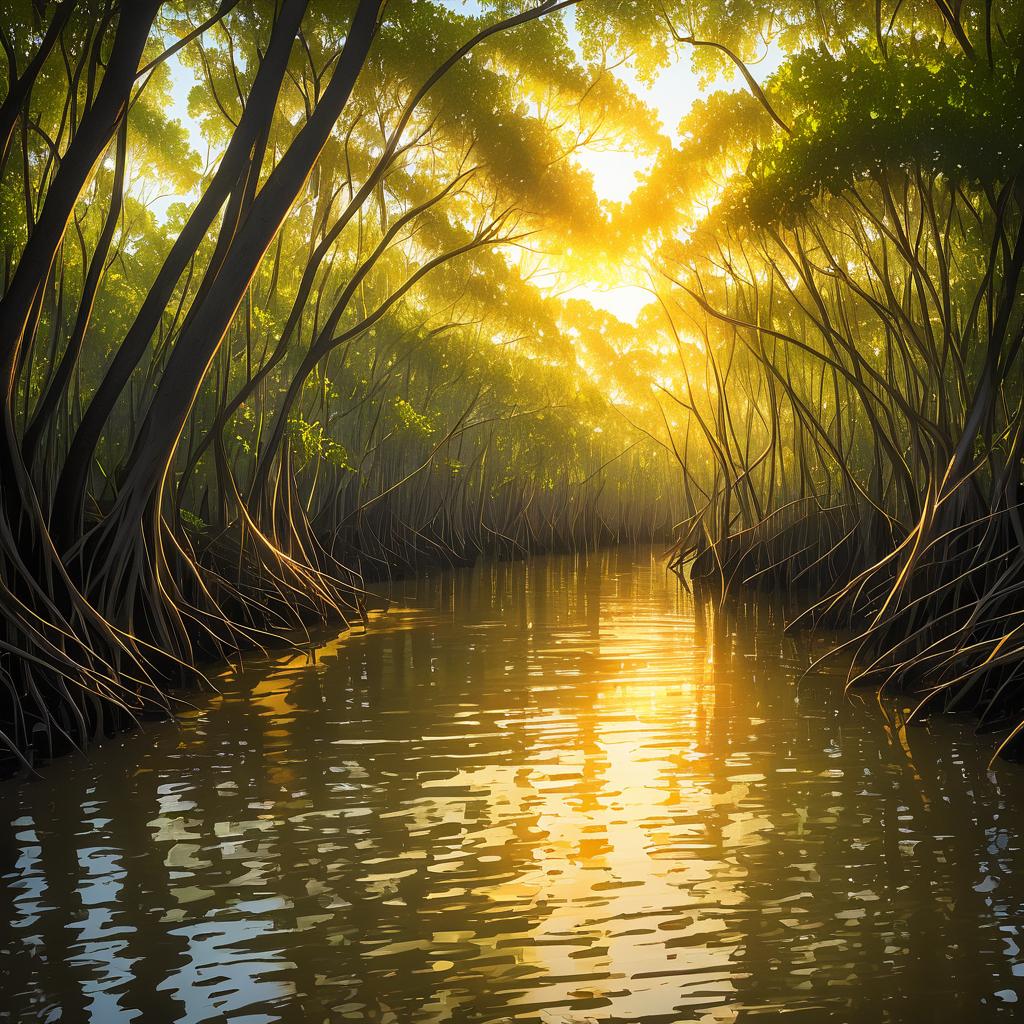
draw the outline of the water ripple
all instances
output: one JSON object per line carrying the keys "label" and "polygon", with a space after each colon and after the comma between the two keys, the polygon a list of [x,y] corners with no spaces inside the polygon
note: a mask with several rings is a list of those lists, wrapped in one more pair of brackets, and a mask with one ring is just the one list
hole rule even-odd
{"label": "water ripple", "polygon": [[753,598],[723,606],[689,597],[652,552],[611,552],[481,567],[398,585],[393,608],[366,632],[326,643],[314,661],[293,655],[251,665],[174,726],[111,743],[90,759],[55,763],[42,780],[3,784],[6,823],[0,826],[0,954],[6,978],[0,998],[3,1019],[117,1024],[126,1021],[590,1022],[743,1022],[776,1020],[851,1022],[1014,1019],[1023,990],[1024,864],[1018,822],[1024,778],[1017,768],[986,769],[989,746],[948,722],[895,734],[870,700],[850,701],[840,692],[844,665],[802,680],[803,669],[832,642],[828,637],[786,635],[781,606]]}

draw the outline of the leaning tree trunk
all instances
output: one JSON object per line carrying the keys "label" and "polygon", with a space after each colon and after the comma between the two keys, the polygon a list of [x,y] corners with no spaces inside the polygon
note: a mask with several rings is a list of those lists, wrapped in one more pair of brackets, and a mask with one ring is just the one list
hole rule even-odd
{"label": "leaning tree trunk", "polygon": [[83,504],[93,458],[104,429],[135,368],[144,355],[182,272],[197,252],[218,212],[247,169],[256,142],[269,126],[290,55],[308,0],[285,0],[274,24],[268,47],[258,69],[241,118],[214,175],[172,247],[129,330],[125,336],[92,399],[71,442],[54,491],[52,529],[58,548],[66,550],[78,536]]}

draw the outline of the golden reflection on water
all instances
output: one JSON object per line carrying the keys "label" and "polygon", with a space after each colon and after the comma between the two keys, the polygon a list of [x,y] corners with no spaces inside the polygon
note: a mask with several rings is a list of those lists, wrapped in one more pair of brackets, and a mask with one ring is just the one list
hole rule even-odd
{"label": "golden reflection on water", "polygon": [[342,1021],[737,1022],[786,1019],[844,1022],[1013,1019],[1024,983],[1019,947],[1024,895],[1018,820],[1024,780],[1016,767],[986,773],[987,747],[953,725],[892,735],[874,709],[844,700],[837,674],[798,681],[802,670],[830,641],[783,635],[780,607],[754,599],[721,608],[689,597],[651,551],[619,551],[480,567],[396,586],[396,604],[365,633],[332,640],[315,653],[255,663],[174,726],[110,744],[90,760],[54,764],[44,780],[3,786],[10,825],[0,825],[0,952],[10,980],[0,996],[0,1018],[21,1021]]}

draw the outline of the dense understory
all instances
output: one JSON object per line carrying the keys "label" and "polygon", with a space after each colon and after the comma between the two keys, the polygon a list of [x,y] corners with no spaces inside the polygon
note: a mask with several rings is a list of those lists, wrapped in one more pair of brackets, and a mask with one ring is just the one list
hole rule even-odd
{"label": "dense understory", "polygon": [[[859,52],[842,60],[820,53],[803,55],[777,76],[775,97],[792,124],[784,143],[757,149],[743,178],[729,184],[714,215],[666,255],[666,278],[683,296],[713,384],[700,398],[689,385],[684,400],[716,457],[714,478],[688,481],[689,516],[676,559],[693,559],[693,572],[734,583],[806,588],[817,597],[793,625],[843,625],[856,631],[851,681],[912,694],[919,716],[938,709],[977,711],[983,726],[1012,724],[1021,704],[1024,561],[1021,479],[1024,468],[1024,413],[1020,353],[1024,332],[1024,181],[1021,177],[1024,83],[1019,51],[993,46],[987,66],[979,68],[977,54],[924,39],[887,52]],[[1012,729],[1001,749],[1015,750],[1020,733]]]}

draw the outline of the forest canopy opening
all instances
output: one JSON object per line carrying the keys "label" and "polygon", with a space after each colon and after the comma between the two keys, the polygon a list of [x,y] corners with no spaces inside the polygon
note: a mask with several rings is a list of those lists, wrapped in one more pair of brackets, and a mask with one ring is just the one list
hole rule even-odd
{"label": "forest canopy opening", "polygon": [[6,92],[0,107],[1,356],[4,412],[0,451],[0,744],[23,763],[171,705],[170,690],[198,677],[201,662],[281,644],[298,629],[365,618],[364,579],[427,564],[641,540],[662,542],[685,577],[728,592],[759,585],[799,595],[803,623],[854,627],[856,680],[915,693],[921,710],[971,708],[1017,743],[1024,647],[1024,394],[1021,349],[1024,338],[1024,15],[1018,3],[923,1],[844,5],[595,0],[346,0],[135,0],[18,0],[1,20]]}

